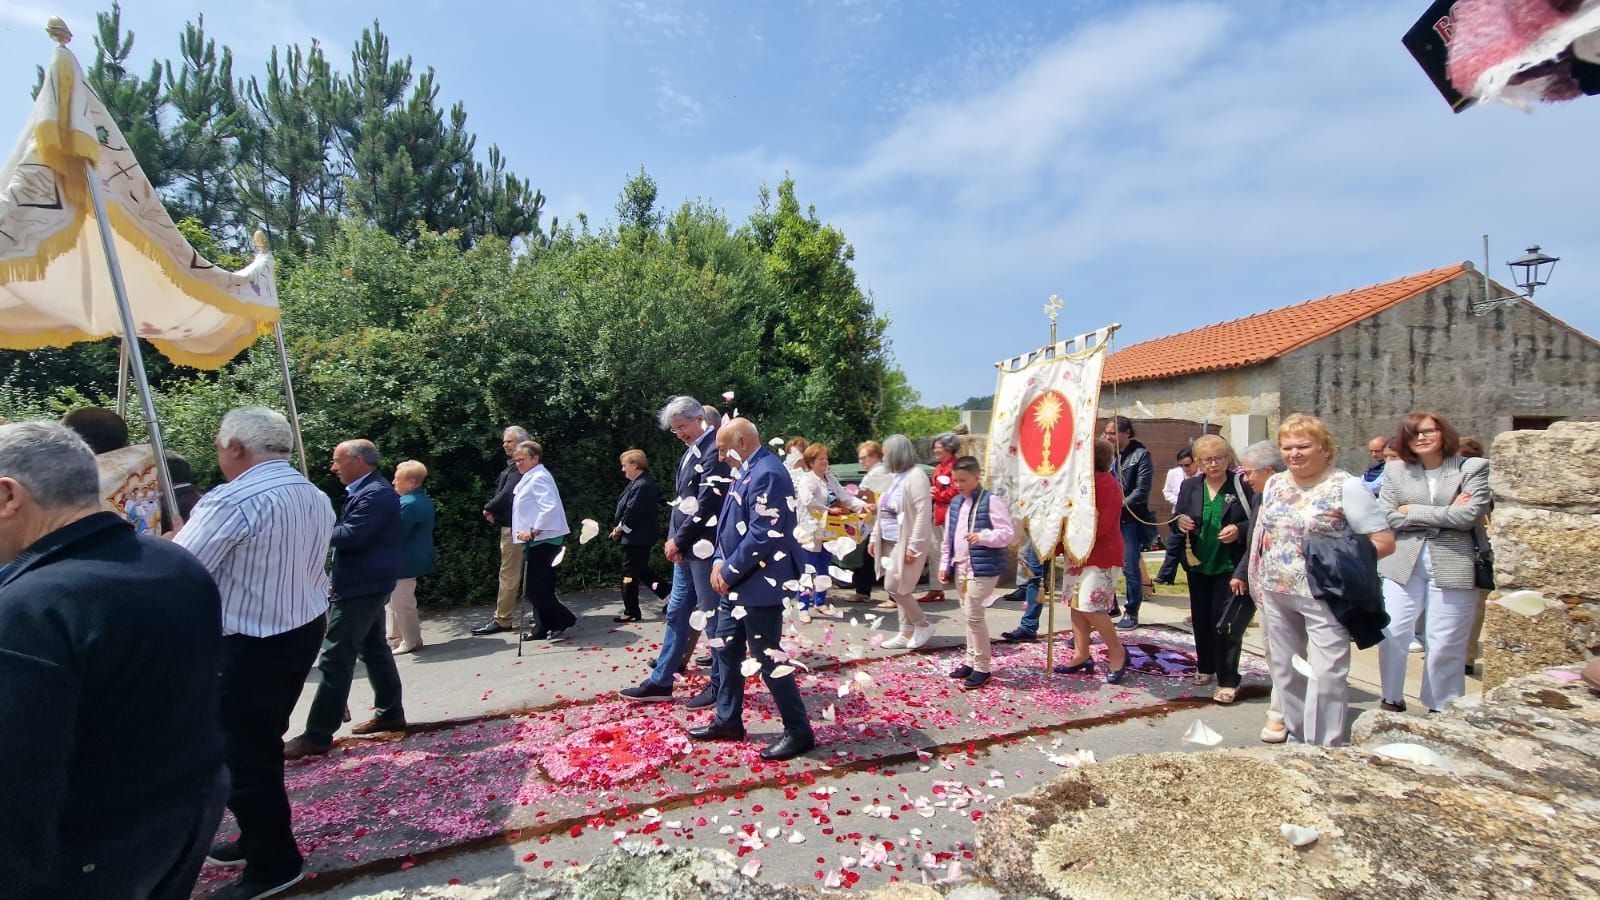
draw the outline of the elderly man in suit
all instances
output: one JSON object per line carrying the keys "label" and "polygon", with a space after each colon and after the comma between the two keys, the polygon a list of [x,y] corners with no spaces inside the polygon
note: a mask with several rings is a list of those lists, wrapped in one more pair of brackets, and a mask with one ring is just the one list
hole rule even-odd
{"label": "elderly man in suit", "polygon": [[[673,397],[659,415],[660,424],[687,445],[676,470],[676,495],[669,523],[669,536],[664,548],[667,559],[674,564],[673,583],[668,605],[666,634],[652,674],[638,686],[621,690],[620,696],[636,702],[671,702],[673,691],[673,680],[693,642],[691,618],[696,611],[708,617],[715,613],[718,598],[711,585],[712,555],[709,550],[715,531],[711,523],[721,507],[729,479],[728,466],[718,458],[715,427],[702,405],[690,396]],[[716,703],[716,688],[721,672],[714,656],[711,683],[685,705],[692,709],[708,708]]]}
{"label": "elderly man in suit", "polygon": [[485,521],[498,526],[500,555],[496,608],[492,620],[472,630],[473,635],[491,635],[511,630],[518,602],[524,552],[521,545],[513,540],[512,521],[514,495],[523,473],[512,458],[518,445],[531,439],[529,434],[523,427],[511,426],[503,431],[501,444],[507,458],[507,465],[497,476],[495,492],[482,510]]}
{"label": "elderly man in suit", "polygon": [[784,656],[780,644],[784,599],[797,595],[801,576],[799,546],[793,535],[796,519],[793,484],[781,461],[762,445],[755,425],[740,417],[718,431],[716,441],[720,457],[733,468],[734,481],[718,515],[715,559],[711,576],[713,588],[721,595],[714,634],[714,651],[723,672],[716,699],[716,717],[711,724],[688,731],[694,740],[742,740],[746,734],[742,717],[745,683],[741,670],[747,652],[760,663],[760,671],[778,709],[784,729],[782,736],[759,753],[764,760],[784,760],[806,753],[815,746],[814,734],[791,667],[781,673],[776,671]]}
{"label": "elderly man in suit", "polygon": [[0,895],[23,898],[188,898],[220,819],[226,794],[219,696],[222,630],[219,592],[212,578],[188,551],[157,538],[137,536],[125,518],[101,510],[98,466],[86,443],[66,428],[46,421],[0,425],[0,827]]}
{"label": "elderly man in suit", "polygon": [[401,682],[386,635],[385,610],[404,559],[399,495],[377,470],[381,455],[371,441],[357,438],[337,445],[329,468],[345,486],[348,497],[332,533],[333,562],[330,608],[326,633],[317,666],[321,676],[303,734],[290,741],[284,751],[286,760],[325,754],[332,748],[332,737],[342,721],[358,656],[365,665],[375,696],[376,716],[351,728],[358,735],[405,730]]}

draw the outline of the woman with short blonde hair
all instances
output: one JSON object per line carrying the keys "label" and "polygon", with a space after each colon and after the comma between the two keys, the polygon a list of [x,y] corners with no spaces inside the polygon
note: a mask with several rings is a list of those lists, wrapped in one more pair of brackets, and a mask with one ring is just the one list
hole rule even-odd
{"label": "woman with short blonde hair", "polygon": [[[1307,537],[1354,533],[1368,535],[1381,559],[1394,551],[1394,538],[1376,502],[1358,478],[1332,465],[1334,445],[1329,429],[1316,417],[1294,414],[1284,421],[1278,431],[1279,448],[1288,470],[1271,476],[1262,494],[1250,550],[1249,583],[1253,593],[1258,590],[1269,646],[1273,681],[1279,692],[1288,732],[1304,743],[1327,745],[1343,743],[1347,703],[1352,634],[1324,600],[1312,596],[1304,547]],[[1293,665],[1298,656],[1310,665],[1309,678]]]}
{"label": "woman with short blonde hair", "polygon": [[1241,682],[1239,664],[1244,633],[1254,612],[1253,604],[1231,591],[1230,583],[1245,549],[1243,541],[1255,495],[1245,483],[1230,471],[1235,458],[1231,446],[1221,436],[1207,434],[1194,441],[1193,452],[1199,473],[1182,481],[1174,508],[1176,530],[1182,537],[1182,557],[1187,576],[1197,660],[1196,685],[1218,684],[1212,700],[1223,705],[1234,702]]}
{"label": "woman with short blonde hair", "polygon": [[394,654],[411,653],[423,647],[416,596],[418,578],[436,572],[433,535],[436,515],[435,507],[422,486],[428,475],[427,467],[417,460],[405,460],[396,465],[392,485],[400,499],[402,564],[395,587],[386,606],[386,637]]}

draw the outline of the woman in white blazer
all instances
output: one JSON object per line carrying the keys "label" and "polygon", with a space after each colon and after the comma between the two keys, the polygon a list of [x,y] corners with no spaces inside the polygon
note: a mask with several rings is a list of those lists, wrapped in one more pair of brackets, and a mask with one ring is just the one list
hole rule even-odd
{"label": "woman in white blazer", "polygon": [[915,451],[907,437],[896,433],[883,441],[884,463],[893,480],[878,498],[878,511],[869,542],[869,552],[875,557],[877,572],[884,578],[885,588],[899,611],[898,634],[881,644],[886,649],[921,648],[932,638],[934,629],[913,595],[934,545],[931,489],[928,477],[917,464]]}
{"label": "woman in white blazer", "polygon": [[1378,562],[1390,621],[1379,649],[1383,709],[1403,712],[1408,649],[1419,615],[1424,617],[1426,653],[1420,699],[1429,710],[1438,710],[1465,693],[1465,665],[1479,598],[1474,579],[1475,544],[1473,533],[1487,516],[1490,500],[1487,460],[1458,458],[1459,434],[1445,419],[1431,413],[1414,413],[1404,418],[1394,439],[1400,458],[1386,463],[1378,503],[1395,535],[1396,552]]}

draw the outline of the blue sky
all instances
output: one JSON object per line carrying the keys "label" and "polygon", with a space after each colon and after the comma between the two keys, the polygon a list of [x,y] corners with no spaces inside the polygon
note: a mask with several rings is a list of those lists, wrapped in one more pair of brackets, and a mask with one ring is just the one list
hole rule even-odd
{"label": "blue sky", "polygon": [[[802,197],[855,244],[860,281],[890,319],[895,356],[928,403],[954,402],[993,390],[993,362],[1045,342],[1042,304],[1052,292],[1064,298],[1063,335],[1121,321],[1120,345],[1469,259],[1481,266],[1481,234],[1491,234],[1495,277],[1508,281],[1503,263],[1535,241],[1562,260],[1539,304],[1589,334],[1600,334],[1600,234],[1593,211],[1600,192],[1600,98],[1523,112],[1499,106],[1453,115],[1398,41],[1427,0],[1173,2],[858,0],[758,3],[615,0],[530,4],[268,0],[210,8],[172,0],[128,0],[123,20],[137,35],[135,60],[174,57],[181,24],[203,10],[210,33],[235,49],[238,73],[257,73],[272,45],[321,39],[342,69],[361,28],[379,17],[396,50],[436,69],[444,98],[463,100],[482,149],[498,142],[513,169],[547,193],[554,214],[608,220],[621,182],[642,164],[658,181],[664,202],[705,198],[742,221],[762,186],[792,173]],[[91,56],[94,4],[77,0],[0,0],[0,85],[0,128],[21,129],[35,66],[49,55],[42,20],[60,13],[76,31],[79,58]]]}

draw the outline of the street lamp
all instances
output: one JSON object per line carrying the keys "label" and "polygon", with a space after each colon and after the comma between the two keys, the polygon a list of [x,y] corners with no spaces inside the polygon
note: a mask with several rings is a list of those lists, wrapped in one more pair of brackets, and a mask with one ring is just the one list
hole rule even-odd
{"label": "street lamp", "polygon": [[1537,288],[1548,284],[1555,264],[1560,259],[1543,254],[1539,245],[1530,246],[1521,257],[1506,262],[1511,270],[1514,284],[1524,292],[1492,299],[1488,270],[1488,235],[1483,237],[1485,261],[1484,274],[1484,298],[1472,304],[1471,311],[1474,316],[1484,316],[1497,309],[1512,305],[1522,300],[1532,298]]}

